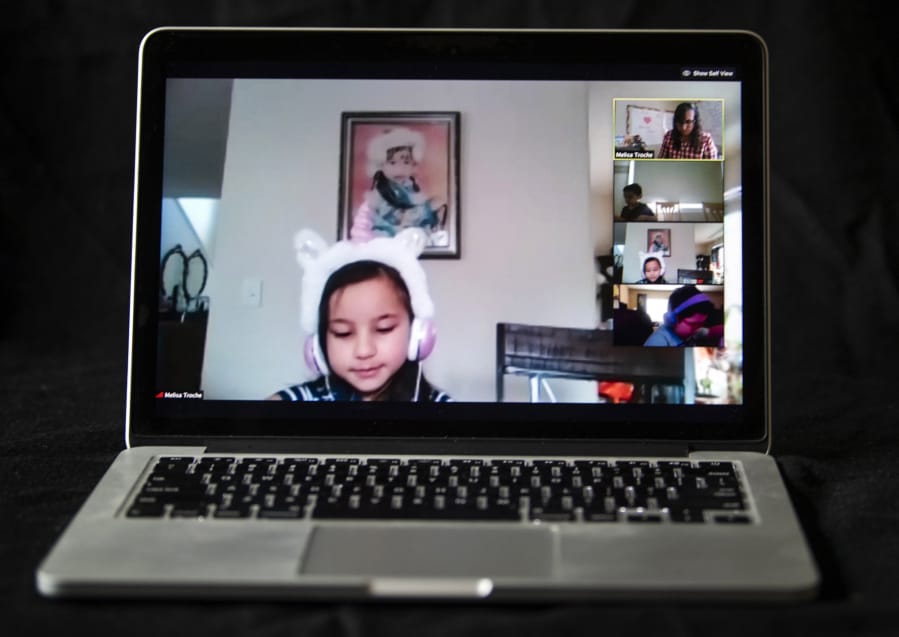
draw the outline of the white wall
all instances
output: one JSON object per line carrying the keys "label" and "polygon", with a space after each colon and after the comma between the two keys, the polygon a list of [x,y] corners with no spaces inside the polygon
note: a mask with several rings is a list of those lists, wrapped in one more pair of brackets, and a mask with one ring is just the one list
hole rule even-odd
{"label": "white wall", "polygon": [[[202,386],[208,398],[256,399],[308,378],[300,353],[304,336],[298,326],[300,271],[293,256],[292,237],[299,228],[310,227],[330,240],[337,236],[340,112],[345,111],[461,111],[461,260],[424,260],[437,310],[438,344],[425,369],[430,379],[458,400],[494,400],[495,324],[500,321],[592,328],[596,323],[593,245],[599,220],[590,218],[588,178],[587,88],[583,83],[467,82],[369,82],[241,80],[235,82],[216,245],[216,262],[208,283],[211,305]],[[582,383],[559,388],[561,400],[594,400],[594,384]],[[262,281],[261,307],[242,305],[240,290],[246,279]],[[527,397],[523,383],[506,384],[511,400]],[[611,216],[603,220],[611,246]],[[611,189],[611,163],[604,177]]]}
{"label": "white wall", "polygon": [[179,243],[182,247],[183,251],[189,255],[197,249],[203,249],[196,234],[176,200],[165,197],[162,202],[162,217],[160,247],[160,265],[164,254]]}

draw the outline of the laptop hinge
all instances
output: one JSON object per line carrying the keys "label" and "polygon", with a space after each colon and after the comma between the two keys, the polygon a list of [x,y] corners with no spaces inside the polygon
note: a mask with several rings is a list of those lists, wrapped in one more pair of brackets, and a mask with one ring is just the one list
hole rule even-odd
{"label": "laptop hinge", "polygon": [[411,455],[415,454],[436,455],[555,456],[620,456],[643,457],[687,457],[691,450],[687,443],[650,441],[645,442],[619,441],[540,439],[524,440],[520,439],[420,438],[416,439],[398,438],[336,439],[332,438],[276,439],[229,439],[208,440],[205,444],[207,453],[249,453],[302,454]]}

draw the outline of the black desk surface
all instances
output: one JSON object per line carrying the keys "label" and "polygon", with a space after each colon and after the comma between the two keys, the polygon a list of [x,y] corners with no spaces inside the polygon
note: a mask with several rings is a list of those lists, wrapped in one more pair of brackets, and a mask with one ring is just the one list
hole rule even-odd
{"label": "black desk surface", "polygon": [[[205,7],[165,0],[21,2],[6,6],[0,27],[5,73],[0,88],[0,379],[0,607],[4,634],[405,635],[694,634],[899,635],[899,502],[896,360],[899,349],[899,218],[894,191],[899,176],[892,150],[899,147],[899,67],[888,22],[864,1],[841,7],[807,1],[763,6],[706,2],[661,6],[655,3],[448,2],[217,2]],[[124,399],[136,49],[141,35],[155,25],[176,24],[605,27],[726,27],[755,29],[767,39],[771,54],[771,104],[775,451],[825,580],[820,600],[796,605],[618,603],[493,606],[410,604],[191,603],[167,601],[48,601],[34,593],[33,570],[124,442],[121,429]]]}

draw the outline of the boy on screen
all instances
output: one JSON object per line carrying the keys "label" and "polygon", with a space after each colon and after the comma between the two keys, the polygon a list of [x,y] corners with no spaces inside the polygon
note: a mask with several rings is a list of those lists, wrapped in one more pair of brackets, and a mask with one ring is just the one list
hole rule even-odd
{"label": "boy on screen", "polygon": [[676,347],[691,346],[698,335],[702,334],[708,320],[715,308],[710,298],[691,285],[685,285],[673,291],[668,299],[668,311],[664,316],[664,322],[646,339],[644,346]]}

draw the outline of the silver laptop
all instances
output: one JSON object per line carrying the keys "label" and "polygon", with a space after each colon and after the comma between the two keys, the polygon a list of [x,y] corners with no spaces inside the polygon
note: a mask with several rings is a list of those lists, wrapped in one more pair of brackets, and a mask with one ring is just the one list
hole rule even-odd
{"label": "silver laptop", "polygon": [[644,597],[787,599],[813,596],[819,578],[770,450],[766,50],[757,36],[746,32],[446,31],[164,28],[148,33],[140,48],[130,346],[124,449],[35,573],[44,595],[511,600]]}

